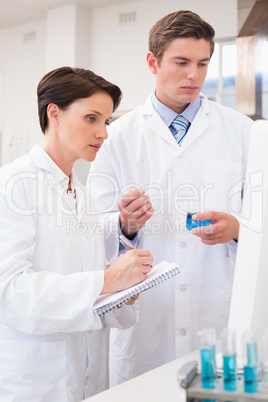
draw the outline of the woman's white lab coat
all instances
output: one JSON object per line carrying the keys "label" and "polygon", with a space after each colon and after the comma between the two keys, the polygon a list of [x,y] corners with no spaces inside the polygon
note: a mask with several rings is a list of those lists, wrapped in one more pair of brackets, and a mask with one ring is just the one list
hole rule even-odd
{"label": "woman's white lab coat", "polygon": [[[139,310],[139,322],[131,328],[122,331],[117,329],[112,330],[110,350],[110,363],[111,385],[117,384],[174,359],[199,347],[197,332],[201,328],[214,326],[219,336],[221,329],[227,325],[233,275],[236,246],[234,241],[213,246],[204,245],[200,239],[190,233],[186,228],[186,214],[191,211],[216,210],[232,213],[240,211],[242,183],[245,169],[251,119],[233,110],[209,101],[202,95],[201,106],[180,148],[165,124],[153,108],[150,97],[145,104],[115,121],[109,128],[109,137],[92,165],[89,183],[94,198],[99,211],[116,211],[119,198],[132,184],[144,188],[150,196],[155,211],[153,216],[139,234],[140,246],[151,251],[156,265],[160,260],[175,261],[181,267],[181,274],[174,278],[141,295],[136,306]],[[118,218],[118,213],[114,212],[108,215],[115,223]]]}
{"label": "woman's white lab coat", "polygon": [[[88,196],[74,175],[77,194],[77,214],[73,207],[73,200],[69,198],[62,184],[67,179],[61,170],[50,164],[48,157],[40,147],[34,147],[29,154],[20,158],[0,169],[0,340],[0,400],[7,402],[16,401],[39,402],[76,402],[104,389],[105,379],[105,332],[102,321],[93,314],[92,305],[103,287],[105,260],[103,240],[103,231],[100,226],[96,212],[92,207]],[[107,325],[119,325],[116,315],[127,325],[132,324],[132,317],[125,308],[107,316]]]}

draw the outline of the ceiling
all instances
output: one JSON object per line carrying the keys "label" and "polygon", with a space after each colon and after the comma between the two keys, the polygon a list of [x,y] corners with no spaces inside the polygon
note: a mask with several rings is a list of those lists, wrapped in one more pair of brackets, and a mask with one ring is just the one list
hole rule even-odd
{"label": "ceiling", "polygon": [[45,18],[46,12],[50,8],[65,5],[73,3],[85,5],[91,8],[101,7],[114,4],[121,3],[126,3],[134,0],[0,0],[0,28],[7,27],[35,20]]}

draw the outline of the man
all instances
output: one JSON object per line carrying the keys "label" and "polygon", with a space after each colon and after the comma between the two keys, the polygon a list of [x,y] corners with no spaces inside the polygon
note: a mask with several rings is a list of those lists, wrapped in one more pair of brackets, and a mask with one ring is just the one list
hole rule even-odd
{"label": "man", "polygon": [[[214,48],[214,29],[196,14],[189,11],[179,11],[168,15],[157,22],[150,31],[147,61],[149,69],[156,77],[156,91],[150,95],[145,104],[126,114],[112,124],[109,131],[109,137],[93,165],[89,182],[98,207],[106,221],[115,223],[111,236],[117,236],[116,224],[119,219],[122,232],[136,243],[152,252],[155,264],[163,260],[176,261],[182,271],[174,280],[165,282],[148,292],[141,294],[136,305],[138,321],[133,327],[125,330],[112,330],[110,342],[110,380],[112,386],[166,363],[199,347],[198,330],[207,327],[215,327],[218,337],[228,321],[235,255],[239,229],[239,223],[232,214],[241,211],[242,187],[247,154],[249,131],[252,122],[249,118],[231,109],[210,101],[200,93]],[[188,231],[185,226],[187,212],[199,212],[194,218],[198,220],[210,220],[212,224]],[[184,117],[183,122],[175,120],[175,129],[172,121],[179,115]],[[125,194],[117,209],[120,195]],[[182,131],[176,129],[176,125],[187,129]]]}

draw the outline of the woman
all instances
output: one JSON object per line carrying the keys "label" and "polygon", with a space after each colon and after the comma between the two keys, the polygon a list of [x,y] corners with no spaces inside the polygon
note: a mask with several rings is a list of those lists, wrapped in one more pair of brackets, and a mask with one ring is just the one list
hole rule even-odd
{"label": "woman", "polygon": [[44,76],[37,88],[40,127],[44,134],[43,148],[36,146],[27,154],[0,169],[0,206],[1,210],[0,233],[0,401],[24,401],[28,402],[47,401],[79,401],[103,389],[105,380],[105,326],[127,327],[135,321],[131,306],[126,306],[106,315],[105,322],[94,315],[92,307],[98,295],[124,289],[145,279],[152,262],[152,255],[147,250],[133,250],[122,255],[105,271],[105,258],[103,234],[97,215],[77,178],[73,169],[74,162],[80,158],[90,161],[94,160],[103,142],[107,137],[106,127],[120,101],[121,93],[119,88],[87,70],[64,67],[55,70]]}

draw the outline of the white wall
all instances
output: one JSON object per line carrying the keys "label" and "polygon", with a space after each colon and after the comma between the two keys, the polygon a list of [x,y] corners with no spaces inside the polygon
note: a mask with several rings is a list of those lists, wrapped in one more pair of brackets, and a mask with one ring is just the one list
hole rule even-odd
{"label": "white wall", "polygon": [[[150,28],[158,19],[171,12],[181,9],[188,9],[197,13],[214,27],[217,38],[235,37],[237,33],[237,0],[226,0],[222,2],[211,0],[143,0],[107,7],[103,13],[103,9],[96,9],[92,11],[91,65],[92,69],[121,87],[124,97],[119,110],[129,110],[145,100],[148,95],[154,88],[154,77],[149,71],[146,64],[146,54],[148,50],[148,36]],[[136,11],[136,22],[119,26],[119,13]]]}
{"label": "white wall", "polygon": [[67,5],[53,8],[48,10],[46,21],[46,71],[49,71],[60,66],[75,66],[79,65],[84,66],[89,66],[90,48],[88,44],[90,39],[91,27],[91,11],[89,8],[75,4],[69,4]]}
{"label": "white wall", "polygon": [[13,154],[16,156],[18,148],[26,149],[28,142],[30,146],[38,141],[35,133],[39,131],[36,100],[36,87],[45,70],[45,56],[44,47],[46,34],[45,29],[45,20],[41,20],[34,22],[0,30],[0,55],[1,93],[2,117],[0,121],[2,134],[2,161],[11,158]]}
{"label": "white wall", "polygon": [[[84,31],[84,41],[75,41],[77,49],[74,59],[79,67],[89,68],[120,86],[124,95],[119,111],[128,110],[145,100],[147,96],[154,88],[154,77],[147,68],[146,61],[148,34],[150,27],[160,18],[170,12],[180,9],[189,9],[199,14],[214,26],[217,39],[233,37],[237,36],[237,0],[227,0],[220,2],[212,0],[138,0],[132,2],[94,9],[87,15],[88,27],[85,18],[86,13],[74,7],[76,14],[76,34],[80,35]],[[0,104],[2,108],[0,115],[0,131],[2,131],[2,163],[8,162],[26,149],[29,136],[31,145],[42,142],[42,135],[39,129],[36,102],[36,87],[40,79],[47,71],[48,65],[47,60],[51,60],[50,50],[45,49],[47,44],[51,38],[51,21],[53,10],[48,10],[48,18],[0,30],[0,70],[2,86],[0,97]],[[61,40],[58,44],[57,63],[61,65],[65,64],[67,32],[65,36],[61,31]],[[119,14],[136,11],[136,22],[119,26]],[[57,35],[57,21],[53,21],[55,40],[59,39],[60,35]],[[33,39],[24,40],[25,36]],[[68,6],[68,13],[72,10]]]}

